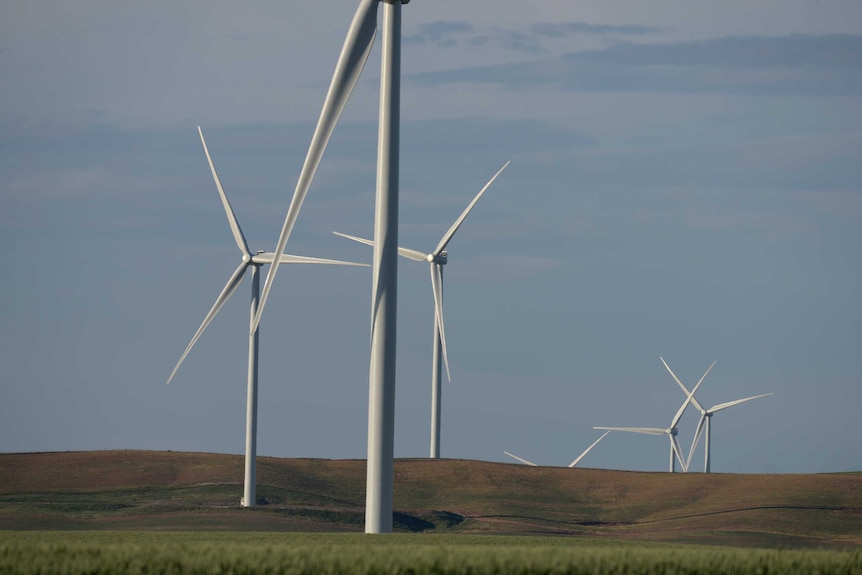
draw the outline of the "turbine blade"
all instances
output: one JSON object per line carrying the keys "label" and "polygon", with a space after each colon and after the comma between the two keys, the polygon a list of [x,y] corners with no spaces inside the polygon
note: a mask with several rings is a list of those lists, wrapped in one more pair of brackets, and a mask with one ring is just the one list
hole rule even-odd
{"label": "turbine blade", "polygon": [[593,429],[600,430],[617,431],[637,433],[652,435],[665,435],[668,431],[666,429],[658,428],[644,428],[622,427],[593,427]]}
{"label": "turbine blade", "polygon": [[704,424],[706,419],[706,415],[702,414],[699,420],[690,449],[686,462],[686,467],[689,466],[696,448],[696,446],[699,440],[704,428]]}
{"label": "turbine blade", "polygon": [[401,256],[414,261],[428,261],[428,255],[420,251],[408,248],[398,247],[397,250],[398,254]]}
{"label": "turbine blade", "polygon": [[250,255],[250,251],[246,240],[243,234],[231,205],[224,190],[209,152],[200,126],[198,126],[198,130],[208,163],[223,205],[233,236],[238,247],[243,255]]}
{"label": "turbine blade", "polygon": [[[662,357],[660,355],[660,359],[669,373],[671,374],[673,378],[683,391],[683,392],[687,394],[690,392],[683,383],[682,383]],[[696,408],[702,411],[704,410],[703,406],[695,399],[697,398],[692,397],[692,402]]]}
{"label": "turbine blade", "polygon": [[374,241],[356,236],[349,235],[341,232],[333,231],[333,234],[347,239],[370,246],[374,246]]}
{"label": "turbine blade", "polygon": [[170,383],[180,366],[204,331],[216,315],[233,294],[242,282],[245,272],[250,263],[243,261],[232,275],[225,286],[189,343],[170,375],[166,383]]}
{"label": "turbine blade", "polygon": [[704,380],[702,377],[701,379],[692,390],[688,393],[685,401],[679,409],[671,423],[670,427],[671,429],[675,428],[683,414],[685,410],[692,401],[697,390]]}
{"label": "turbine blade", "polygon": [[592,448],[596,445],[606,436],[610,433],[610,430],[607,430],[574,460],[567,466],[570,468],[574,468],[580,461],[583,457],[587,455]]}
{"label": "turbine blade", "polygon": [[701,378],[698,383],[698,385],[703,381],[714,366],[717,362],[715,359],[705,372]]}
{"label": "turbine blade", "polygon": [[683,458],[678,440],[675,436],[669,434],[670,439],[672,448],[683,471],[683,472],[687,472],[687,465]]}
{"label": "turbine blade", "polygon": [[432,286],[435,304],[435,318],[438,324],[444,363],[447,375],[447,379],[451,382],[451,377],[448,358],[443,318],[442,285],[442,276],[441,265],[431,261],[430,267],[432,282]]}
{"label": "turbine blade", "polygon": [[[408,248],[398,247],[397,250],[400,256],[416,261],[428,261],[428,255],[420,251]],[[356,242],[371,246],[375,243],[371,240],[334,231],[333,234],[349,239]]]}
{"label": "turbine blade", "polygon": [[459,217],[444,235],[433,253],[437,257],[446,247],[453,236],[457,231],[467,216],[481,197],[504,169],[509,165],[510,161],[507,161],[503,166],[486,184],[473,199]]}
{"label": "turbine blade", "polygon": [[276,258],[269,269],[252,327],[252,333],[257,329],[280,263],[280,257],[284,252],[289,237],[314,176],[336,124],[359,78],[370,51],[376,33],[378,0],[361,0],[350,26],[341,51],[308,152],[275,249]]}
{"label": "turbine blade", "polygon": [[[321,258],[302,256],[287,254],[281,254],[280,263],[285,264],[323,264],[349,266],[370,267],[370,264],[344,261]],[[255,254],[252,258],[252,262],[260,264],[271,264],[275,257],[274,253],[269,252],[265,253]]]}
{"label": "turbine blade", "polygon": [[713,413],[745,402],[764,397],[774,394],[772,393],[766,393],[768,394],[763,394],[733,401],[719,404],[709,409],[707,413]]}
{"label": "turbine blade", "polygon": [[506,451],[504,451],[504,454],[525,464],[531,466],[536,466],[538,465],[527,460],[513,454]]}

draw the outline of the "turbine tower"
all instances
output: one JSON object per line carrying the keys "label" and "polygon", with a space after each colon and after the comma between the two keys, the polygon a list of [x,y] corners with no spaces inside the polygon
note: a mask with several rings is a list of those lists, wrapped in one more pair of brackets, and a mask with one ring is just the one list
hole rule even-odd
{"label": "turbine tower", "polygon": [[[774,393],[767,393],[719,404],[709,408],[704,408],[692,394],[692,402],[696,408],[701,412],[701,416],[699,420],[689,452],[686,465],[690,465],[691,460],[696,447],[702,433],[704,433],[704,473],[710,473],[711,421],[712,417],[715,413],[724,409],[756,399],[771,395]],[[663,364],[684,393],[689,393],[686,388],[664,360],[660,357]]]}
{"label": "turbine tower", "polygon": [[[573,468],[603,439],[611,432],[608,430],[603,434],[588,447],[574,460],[566,467]],[[504,450],[504,454],[525,464],[531,466],[538,466],[536,464]]]}
{"label": "turbine tower", "polygon": [[360,76],[376,35],[378,3],[383,3],[383,20],[377,174],[375,213],[371,319],[371,344],[369,375],[369,410],[365,532],[370,533],[391,532],[393,518],[394,432],[397,271],[400,87],[401,9],[410,0],[360,0],[344,42],[276,247],[276,256],[266,278],[260,303],[251,327],[256,329],[280,264],[280,260],[320,161],[337,122]]}
{"label": "turbine tower", "polygon": [[[242,255],[242,261],[230,278],[183,353],[166,382],[169,384],[197,341],[214,318],[239,287],[249,266],[252,272],[252,289],[250,313],[250,321],[252,325],[258,307],[259,293],[259,267],[278,261],[282,263],[295,264],[299,263],[362,266],[368,265],[340,261],[283,254],[276,259],[275,254],[260,251],[252,254],[230,203],[223,188],[208,149],[200,127],[197,127],[209,166],[225,211],[236,244]],[[255,506],[256,496],[257,393],[258,380],[259,331],[254,326],[249,336],[245,461],[243,506],[250,507]]]}
{"label": "turbine tower", "polygon": [[[451,381],[443,317],[443,267],[448,261],[448,253],[446,247],[465,219],[481,197],[510,162],[506,162],[478,193],[439,241],[435,249],[429,253],[402,247],[397,247],[398,255],[417,262],[427,262],[430,266],[431,282],[435,308],[434,331],[432,359],[432,396],[431,419],[430,458],[440,458],[442,388],[441,381],[441,357],[446,370],[447,379]],[[370,240],[338,232],[332,232],[337,235],[372,247],[376,244]]]}
{"label": "turbine tower", "polygon": [[686,392],[687,396],[686,399],[678,410],[671,422],[668,428],[601,427],[594,427],[596,430],[619,431],[653,435],[666,435],[670,441],[669,472],[673,473],[675,470],[675,461],[678,460],[682,468],[683,472],[687,472],[687,464],[682,455],[681,448],[677,439],[677,425],[685,410],[693,399],[695,393],[712,367],[710,367],[691,392]]}

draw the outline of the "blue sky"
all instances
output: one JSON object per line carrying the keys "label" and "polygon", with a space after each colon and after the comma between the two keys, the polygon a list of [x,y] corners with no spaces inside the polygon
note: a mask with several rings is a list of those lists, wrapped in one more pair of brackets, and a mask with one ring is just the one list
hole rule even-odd
{"label": "blue sky", "polygon": [[[445,275],[445,318],[453,380],[444,386],[443,456],[505,461],[504,449],[546,465],[565,465],[598,436],[593,425],[666,426],[684,398],[658,359],[662,355],[685,383],[693,385],[714,359],[719,361],[697,394],[706,406],[770,391],[776,395],[721,412],[713,420],[713,470],[731,472],[824,472],[862,469],[856,424],[862,393],[857,358],[862,340],[859,255],[862,218],[862,7],[855,1],[678,2],[469,2],[415,0],[404,8],[400,245],[429,251],[473,196],[506,160],[512,161],[452,240]],[[156,3],[133,5],[91,1],[7,3],[0,10],[0,227],[0,321],[0,452],[128,448],[243,452],[248,282],[242,286],[195,347],[169,387],[163,382],[239,259],[196,133],[199,124],[251,249],[273,249],[355,3]],[[259,454],[288,457],[365,458],[370,284],[369,269],[282,268],[262,322]],[[326,153],[287,248],[290,253],[370,262],[369,251],[332,235],[332,229],[367,237],[372,231],[379,55],[377,45]],[[396,457],[427,456],[433,305],[426,267],[403,259],[399,264],[398,379],[396,397]],[[664,438],[612,433],[581,464],[592,467],[663,471],[668,463]],[[690,409],[680,424],[680,439],[687,450],[698,416]]]}

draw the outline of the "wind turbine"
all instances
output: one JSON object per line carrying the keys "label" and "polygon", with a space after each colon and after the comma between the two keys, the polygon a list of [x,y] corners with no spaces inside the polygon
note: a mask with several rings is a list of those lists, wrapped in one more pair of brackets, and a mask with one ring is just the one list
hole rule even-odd
{"label": "wind turbine", "polygon": [[397,293],[397,257],[400,103],[401,6],[410,0],[360,0],[343,45],[276,247],[274,259],[266,278],[260,303],[252,323],[252,332],[257,328],[289,237],[323,154],[337,122],[360,76],[376,35],[378,3],[384,3],[380,91],[377,179],[374,238],[375,244],[372,267],[371,345],[369,375],[369,410],[365,532],[370,533],[391,532],[393,517],[395,372]]}
{"label": "wind turbine", "polygon": [[[451,375],[449,366],[443,318],[443,267],[448,261],[447,245],[478,201],[499,175],[511,162],[506,162],[503,166],[485,185],[442,237],[433,251],[428,253],[408,248],[397,247],[398,255],[417,262],[428,262],[430,266],[431,282],[435,308],[434,333],[432,359],[432,397],[431,422],[430,458],[440,458],[440,449],[442,388],[441,381],[441,356],[446,369],[447,379],[451,382]],[[373,247],[374,241],[338,232],[332,232],[337,235]]]}
{"label": "wind turbine", "polygon": [[687,472],[687,463],[683,458],[680,445],[677,439],[677,425],[685,410],[694,397],[694,394],[701,384],[709,371],[709,368],[707,371],[691,392],[687,392],[686,399],[676,413],[668,428],[645,428],[623,427],[594,427],[594,429],[601,430],[631,432],[652,435],[666,435],[670,441],[669,472],[673,473],[675,470],[675,455],[678,460],[684,472]]}
{"label": "wind turbine", "polygon": [[[609,429],[597,439],[574,460],[566,467],[570,468],[574,468],[602,439],[610,433]],[[531,466],[538,466],[536,464],[504,450],[504,454],[525,464]]]}
{"label": "wind turbine", "polygon": [[[704,408],[692,394],[692,402],[696,408],[702,413],[698,423],[687,459],[686,466],[690,465],[691,460],[701,435],[705,430],[704,449],[704,473],[710,473],[711,418],[715,413],[724,409],[756,399],[771,395],[774,393],[766,393],[715,405],[709,408]],[[664,360],[660,357],[663,364],[684,393],[688,394],[688,390],[675,374]]]}
{"label": "wind turbine", "polygon": [[[253,322],[260,294],[259,267],[277,261],[290,264],[318,264],[364,266],[368,265],[341,261],[283,254],[276,258],[275,254],[260,251],[252,254],[221,183],[208,149],[200,127],[197,127],[206,157],[236,243],[242,255],[241,263],[231,276],[175,366],[166,383],[170,383],[181,365],[205,330],[214,318],[239,287],[247,270],[251,267],[252,277],[252,291],[250,313],[250,322]],[[255,506],[256,472],[257,397],[258,375],[259,336],[258,330],[255,326],[249,336],[245,466],[243,506],[250,507]]]}

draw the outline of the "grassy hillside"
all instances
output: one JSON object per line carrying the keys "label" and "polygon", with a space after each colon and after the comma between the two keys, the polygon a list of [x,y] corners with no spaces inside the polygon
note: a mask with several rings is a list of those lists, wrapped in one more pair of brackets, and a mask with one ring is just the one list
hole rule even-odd
{"label": "grassy hillside", "polygon": [[[464,460],[396,460],[395,495],[396,521],[399,530],[450,532],[571,535],[636,540],[669,541],[758,546],[862,545],[862,474],[758,475],[653,473],[538,467]],[[132,451],[0,454],[0,529],[178,529],[298,531],[361,531],[364,519],[365,461],[258,458],[258,497],[263,504],[253,510],[238,507],[242,491],[243,461],[241,456],[210,454]]]}

